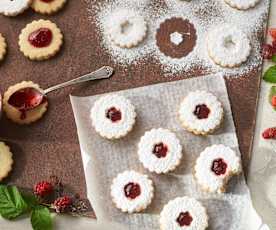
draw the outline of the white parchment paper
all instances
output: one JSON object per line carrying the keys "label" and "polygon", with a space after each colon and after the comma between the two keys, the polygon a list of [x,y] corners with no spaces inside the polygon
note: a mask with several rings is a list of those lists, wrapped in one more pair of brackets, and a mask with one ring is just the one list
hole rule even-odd
{"label": "white parchment paper", "polygon": [[[81,149],[86,179],[88,196],[96,213],[99,223],[109,223],[109,229],[154,230],[159,228],[159,214],[165,204],[176,197],[187,195],[199,199],[208,210],[210,229],[219,230],[256,230],[260,228],[261,222],[252,206],[251,198],[243,176],[235,177],[230,183],[226,194],[220,195],[204,193],[197,185],[192,174],[194,163],[200,152],[209,145],[222,143],[231,147],[239,153],[237,139],[227,92],[224,80],[220,75],[209,75],[204,77],[190,79],[168,83],[164,83],[116,92],[129,98],[136,107],[137,117],[137,122],[132,132],[124,138],[114,141],[107,140],[99,136],[92,127],[90,119],[90,110],[94,103],[101,95],[86,97],[70,97],[75,117]],[[223,104],[225,115],[222,128],[213,135],[206,137],[195,136],[185,131],[181,126],[177,116],[178,108],[181,101],[190,91],[199,89],[211,91],[218,97]],[[173,172],[166,175],[157,175],[148,172],[138,160],[137,151],[137,145],[141,136],[149,129],[160,127],[167,128],[175,132],[181,141],[184,150],[181,165]],[[142,173],[148,174],[155,184],[155,195],[152,203],[144,212],[136,214],[125,214],[115,208],[110,196],[110,187],[112,180],[118,173],[131,169],[136,170]]]}

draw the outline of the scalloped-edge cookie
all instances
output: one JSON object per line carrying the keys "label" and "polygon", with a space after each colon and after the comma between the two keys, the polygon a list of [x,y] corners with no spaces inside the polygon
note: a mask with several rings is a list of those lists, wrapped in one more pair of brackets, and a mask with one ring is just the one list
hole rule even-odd
{"label": "scalloped-edge cookie", "polygon": [[6,16],[16,16],[21,13],[22,13],[27,9],[28,9],[32,1],[33,0],[1,0],[0,3],[0,14],[2,14]]}
{"label": "scalloped-edge cookie", "polygon": [[28,88],[33,88],[38,91],[43,92],[43,89],[40,88],[38,84],[36,84],[31,81],[24,81],[22,82],[14,85],[8,88],[8,90],[4,93],[3,102],[3,109],[9,119],[18,124],[29,124],[34,122],[40,119],[44,114],[47,110],[48,105],[48,101],[47,100],[43,100],[41,104],[34,108],[29,110],[24,111],[24,116],[22,116],[22,111],[10,104],[9,105],[9,100],[12,95],[20,90]]}
{"label": "scalloped-edge cookie", "polygon": [[12,169],[13,161],[13,155],[10,150],[9,146],[7,146],[4,142],[0,142],[0,181],[1,181],[8,176],[8,175]]}
{"label": "scalloped-edge cookie", "polygon": [[247,10],[251,8],[253,8],[262,0],[224,0],[227,4],[233,8],[235,8],[239,10]]}
{"label": "scalloped-edge cookie", "polygon": [[61,9],[62,9],[65,4],[68,1],[66,0],[33,0],[33,1],[31,5],[32,8],[35,12],[43,14],[51,14],[55,13]]}
{"label": "scalloped-edge cookie", "polygon": [[154,189],[152,181],[147,176],[131,170],[132,171],[125,171],[117,175],[117,177],[113,179],[113,182],[111,186],[111,196],[113,201],[118,209],[119,209],[123,212],[133,213],[134,212],[140,212],[148,207],[152,201],[154,194]]}
{"label": "scalloped-edge cookie", "polygon": [[3,60],[7,50],[7,45],[5,39],[0,32],[0,61],[1,61]]}
{"label": "scalloped-edge cookie", "polygon": [[27,57],[32,60],[43,60],[48,59],[54,56],[60,49],[62,45],[63,41],[63,36],[60,30],[55,23],[48,20],[42,20],[34,21],[27,25],[21,32],[19,39],[19,43],[20,51]]}

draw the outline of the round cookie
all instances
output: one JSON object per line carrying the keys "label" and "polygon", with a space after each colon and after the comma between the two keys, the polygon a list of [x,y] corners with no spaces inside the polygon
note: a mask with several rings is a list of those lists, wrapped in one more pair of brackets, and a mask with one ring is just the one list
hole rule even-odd
{"label": "round cookie", "polygon": [[171,230],[169,229],[178,230],[205,230],[208,226],[208,218],[206,210],[198,200],[185,196],[183,197],[179,197],[172,200],[167,203],[164,207],[160,215],[160,226],[161,230]]}
{"label": "round cookie", "polygon": [[182,124],[185,129],[197,135],[207,135],[212,133],[218,128],[219,128],[223,120],[223,114],[224,116],[223,108],[221,103],[216,96],[209,92],[197,90],[198,91],[191,92],[185,97],[180,106],[179,113],[179,117]]}
{"label": "round cookie", "polygon": [[239,66],[243,63],[247,61],[251,51],[250,41],[245,33],[239,29],[234,26],[230,25],[222,25],[224,26],[219,26],[214,29],[208,33],[207,40],[207,47],[210,58],[217,64],[223,67],[233,68]]}
{"label": "round cookie", "polygon": [[241,173],[241,160],[239,156],[229,147],[219,144],[221,145],[213,145],[206,148],[200,155],[196,161],[195,170],[195,177],[197,181],[202,187],[205,190],[211,192],[221,193],[225,192],[227,183],[232,176]]}
{"label": "round cookie", "polygon": [[139,159],[143,166],[149,170],[150,172],[154,172],[159,174],[166,173],[175,169],[180,163],[182,155],[182,147],[179,140],[174,133],[166,129],[161,128],[157,129],[153,129],[147,132],[142,136],[138,145],[138,153]]}
{"label": "round cookie", "polygon": [[0,32],[0,61],[1,61],[3,60],[7,50],[7,45],[5,39]]}
{"label": "round cookie", "polygon": [[150,204],[153,198],[154,189],[152,181],[145,175],[138,173],[134,171],[126,171],[117,175],[117,177],[113,179],[113,182],[111,186],[111,193],[112,199],[118,209],[120,209],[124,212],[132,213],[135,212],[139,212],[147,208]]}
{"label": "round cookie", "polygon": [[32,1],[33,0],[1,0],[0,3],[0,14],[2,14],[6,16],[15,16],[23,12],[28,8]]}
{"label": "round cookie", "polygon": [[24,81],[8,88],[8,90],[4,93],[3,102],[3,109],[6,113],[7,117],[16,123],[21,124],[29,124],[34,122],[40,119],[44,114],[47,111],[48,103],[47,99],[44,97],[41,103],[36,107],[32,109],[30,106],[34,101],[36,96],[36,92],[42,92],[43,94],[43,89],[40,88],[39,85],[34,83],[30,81]]}
{"label": "round cookie", "polygon": [[12,169],[13,161],[13,157],[9,147],[3,142],[0,142],[0,181],[1,181],[8,176],[9,173]]}
{"label": "round cookie", "polygon": [[235,8],[239,10],[249,10],[247,9],[252,8],[254,7],[261,1],[259,0],[224,0],[227,4],[234,8]]}
{"label": "round cookie", "polygon": [[187,19],[173,17],[167,19],[163,22],[162,22],[157,30],[156,35],[156,44],[160,51],[166,55],[172,58],[177,58],[179,59],[183,57],[188,55],[193,49],[196,44],[197,37],[196,32],[194,25],[190,23]]}
{"label": "round cookie", "polygon": [[48,20],[37,20],[39,21],[34,21],[26,26],[21,32],[19,39],[19,44],[21,52],[27,57],[32,60],[43,60],[48,59],[56,54],[60,49],[63,42],[63,36],[59,28],[55,24]]}
{"label": "round cookie", "polygon": [[106,95],[97,100],[91,110],[91,116],[92,124],[96,131],[103,137],[109,139],[117,139],[126,136],[132,129],[135,123],[136,117],[135,107],[132,105],[131,101],[126,98],[122,96],[116,95]]}
{"label": "round cookie", "polygon": [[116,12],[112,14],[110,18],[110,22],[108,28],[108,33],[112,42],[118,46],[122,47],[123,48],[131,48],[139,45],[145,38],[147,34],[147,24],[143,16],[140,15],[133,11],[129,10],[122,10]]}
{"label": "round cookie", "polygon": [[35,12],[43,14],[52,14],[60,10],[65,4],[67,0],[33,0],[32,4],[31,5],[32,8]]}

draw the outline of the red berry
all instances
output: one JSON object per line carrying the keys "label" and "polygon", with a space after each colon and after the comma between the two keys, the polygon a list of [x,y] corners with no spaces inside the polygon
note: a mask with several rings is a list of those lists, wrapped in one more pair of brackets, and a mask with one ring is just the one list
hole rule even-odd
{"label": "red berry", "polygon": [[273,128],[269,128],[265,130],[262,134],[263,138],[266,139],[275,139],[276,137],[276,127],[271,127]]}
{"label": "red berry", "polygon": [[274,40],[276,40],[276,28],[271,28],[270,30],[269,28],[269,33]]}
{"label": "red berry", "polygon": [[52,193],[54,189],[51,183],[50,183],[46,181],[44,181],[37,183],[34,187],[34,194],[38,195],[36,196],[44,197]]}
{"label": "red berry", "polygon": [[55,200],[54,203],[54,208],[57,213],[62,213],[68,210],[68,209],[71,205],[72,203],[72,199],[70,197],[66,196],[62,197],[60,197]]}
{"label": "red berry", "polygon": [[273,107],[276,107],[276,96],[273,96],[271,100],[271,103]]}
{"label": "red berry", "polygon": [[262,48],[262,55],[264,59],[271,59],[273,55],[273,47],[269,44],[264,44]]}

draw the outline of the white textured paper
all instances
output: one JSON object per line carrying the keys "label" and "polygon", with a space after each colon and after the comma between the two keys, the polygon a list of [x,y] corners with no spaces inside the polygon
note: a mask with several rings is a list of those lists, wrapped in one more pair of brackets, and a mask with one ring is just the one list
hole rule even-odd
{"label": "white textured paper", "polygon": [[[152,230],[159,229],[159,214],[165,204],[176,197],[185,195],[192,196],[200,200],[207,209],[209,220],[210,229],[219,230],[259,230],[261,222],[252,207],[250,195],[243,176],[236,177],[230,182],[227,194],[221,195],[204,193],[197,185],[192,174],[194,163],[200,152],[206,147],[213,144],[226,144],[239,153],[237,139],[226,88],[223,78],[218,75],[210,75],[204,77],[148,86],[116,92],[129,98],[136,107],[137,115],[137,122],[132,132],[125,138],[114,141],[107,140],[99,136],[92,127],[90,119],[90,110],[94,103],[101,95],[86,97],[71,97],[71,101],[77,126],[85,172],[88,196],[97,215],[99,223],[109,223],[111,228],[138,230]],[[225,111],[225,118],[223,122],[223,127],[214,134],[207,137],[198,137],[185,131],[181,126],[177,114],[179,105],[182,99],[192,90],[208,90],[215,94],[222,103]],[[179,167],[172,173],[165,175],[157,175],[144,169],[137,156],[137,145],[141,136],[149,129],[159,127],[168,128],[176,133],[183,146],[183,158]],[[115,208],[110,196],[110,187],[112,180],[118,173],[131,169],[148,174],[155,184],[155,195],[152,203],[144,212],[136,214],[125,214]]]}

